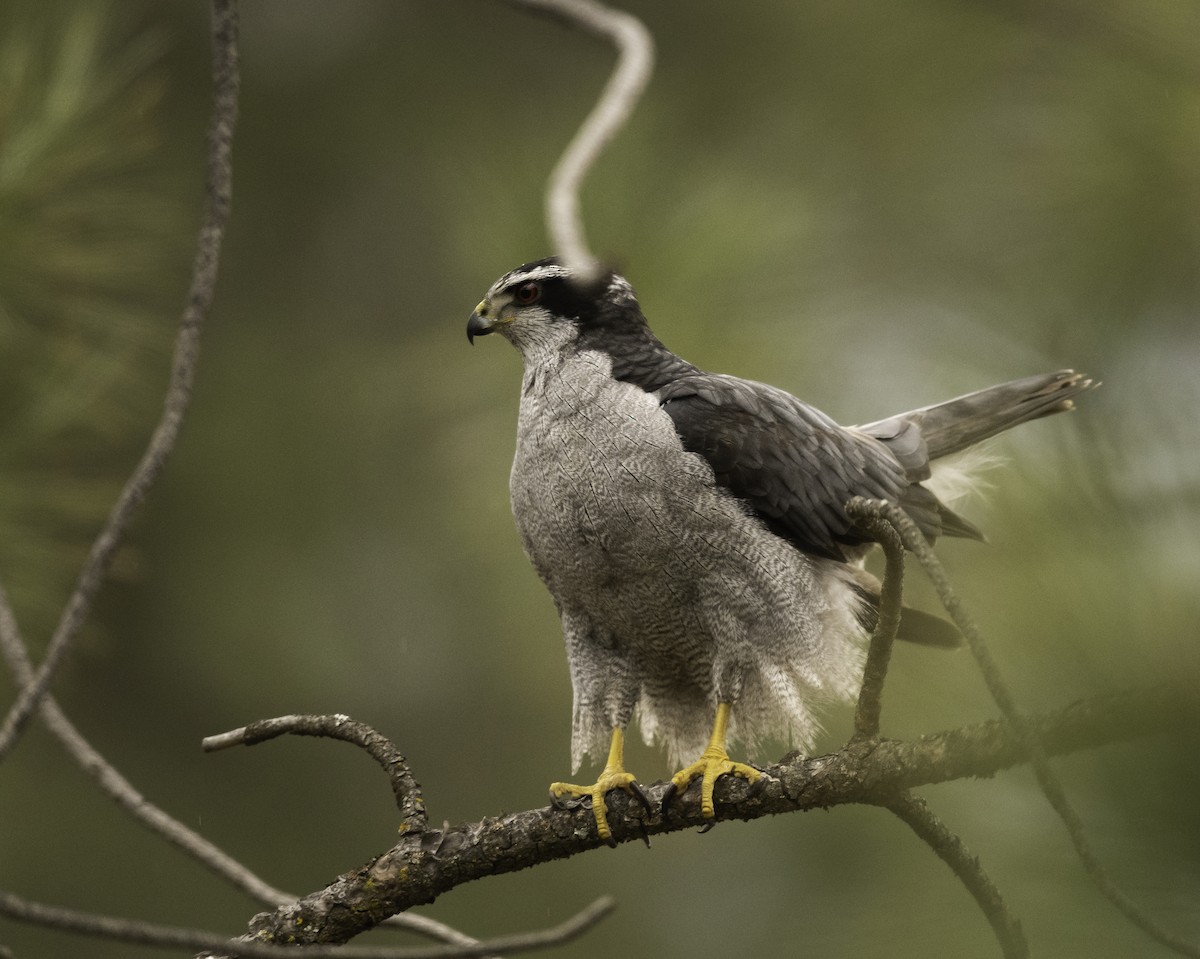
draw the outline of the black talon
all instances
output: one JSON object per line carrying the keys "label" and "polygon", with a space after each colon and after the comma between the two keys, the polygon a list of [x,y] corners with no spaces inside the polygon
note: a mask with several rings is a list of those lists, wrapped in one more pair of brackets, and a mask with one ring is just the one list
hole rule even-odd
{"label": "black talon", "polygon": [[630,791],[642,805],[648,815],[653,815],[653,811],[652,804],[648,795],[641,785],[635,781],[629,784]]}
{"label": "black talon", "polygon": [[642,842],[643,841],[647,849],[651,849],[651,840],[644,820],[639,821]]}

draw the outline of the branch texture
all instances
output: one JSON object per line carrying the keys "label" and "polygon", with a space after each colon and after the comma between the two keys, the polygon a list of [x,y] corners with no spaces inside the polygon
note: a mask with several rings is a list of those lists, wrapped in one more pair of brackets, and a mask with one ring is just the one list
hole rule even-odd
{"label": "branch texture", "polygon": [[[251,936],[273,942],[344,942],[396,912],[434,901],[440,894],[471,880],[527,868],[599,847],[590,809],[560,810],[546,807],[404,837],[394,848],[305,898],[254,918]],[[749,820],[768,815],[855,803],[886,805],[902,790],[960,778],[987,776],[1030,759],[1028,751],[1007,723],[993,721],[908,741],[854,740],[838,753],[808,759],[790,758],[768,769],[765,782],[753,786],[731,777],[717,781],[718,818]],[[1048,753],[1059,754],[1180,727],[1183,718],[1194,716],[1195,705],[1172,693],[1154,691],[1093,698],[1029,720]],[[615,842],[642,841],[648,836],[705,826],[695,789],[674,800],[669,819],[619,791],[610,795],[609,820]],[[665,782],[646,788],[653,810],[660,809]]]}
{"label": "branch texture", "polygon": [[959,837],[950,831],[921,798],[905,790],[883,804],[900,819],[947,864],[975,899],[991,925],[1001,946],[1005,959],[1027,959],[1029,948],[1020,924],[1012,914],[997,888]]}
{"label": "branch texture", "polygon": [[872,738],[879,735],[883,688],[901,616],[904,566],[904,550],[899,535],[893,527],[871,510],[862,508],[855,500],[847,504],[847,513],[866,532],[881,545],[886,557],[886,568],[881,591],[879,615],[870,643],[855,714],[855,737]]}

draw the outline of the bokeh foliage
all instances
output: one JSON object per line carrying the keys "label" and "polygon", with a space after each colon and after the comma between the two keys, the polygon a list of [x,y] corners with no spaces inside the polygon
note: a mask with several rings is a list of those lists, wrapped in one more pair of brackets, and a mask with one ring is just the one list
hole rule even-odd
{"label": "bokeh foliage", "polygon": [[[505,492],[519,378],[516,356],[499,342],[464,343],[465,316],[496,274],[546,252],[540,212],[543,178],[605,77],[612,56],[591,40],[485,0],[250,0],[243,9],[245,85],[235,163],[235,212],[190,422],[100,611],[104,639],[89,635],[55,687],[68,711],[148,794],[283,887],[305,892],[391,843],[395,824],[386,787],[369,764],[332,743],[276,743],[205,758],[198,738],[262,716],[301,711],[346,711],[394,736],[425,786],[432,817],[455,821],[542,803],[545,784],[566,772],[570,693],[557,623],[512,531]],[[1106,381],[1075,415],[1029,426],[995,445],[1010,461],[991,472],[992,494],[962,509],[990,533],[992,545],[944,543],[942,556],[1029,709],[1131,682],[1195,683],[1200,602],[1200,31],[1190,2],[725,3],[634,3],[659,38],[660,66],[644,105],[584,191],[591,242],[625,267],[662,339],[700,365],[778,383],[852,423],[1037,370],[1078,365]],[[208,92],[204,4],[8,1],[0,13],[0,572],[36,645],[155,415],[198,199]],[[545,925],[606,890],[621,897],[621,912],[570,954],[777,950],[823,956],[992,956],[996,949],[972,903],[931,854],[879,810],[856,809],[716,830],[598,854],[454,891],[429,911],[477,935]],[[35,730],[0,775],[0,835],[0,884],[45,900],[237,931],[255,908],[123,821]],[[1163,954],[1098,900],[1026,772],[927,790],[930,801],[991,867],[1040,955],[1107,957]],[[1059,762],[1099,848],[1133,894],[1174,927],[1200,937],[1195,740],[1117,747]],[[884,704],[885,732],[905,737],[994,715],[967,656],[898,650]],[[0,937],[22,955],[79,943],[1,924]],[[635,746],[630,767],[649,781],[669,773],[658,753]],[[849,711],[832,712],[828,747],[849,732]],[[87,944],[90,956],[128,955],[128,949]]]}

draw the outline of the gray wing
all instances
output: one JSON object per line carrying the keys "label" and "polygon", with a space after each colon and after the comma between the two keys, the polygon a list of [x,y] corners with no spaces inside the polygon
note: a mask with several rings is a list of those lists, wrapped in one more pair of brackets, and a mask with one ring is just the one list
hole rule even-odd
{"label": "gray wing", "polygon": [[[783,391],[767,385],[730,376],[699,373],[678,378],[657,391],[657,398],[672,420],[686,450],[703,456],[712,468],[718,483],[746,502],[771,530],[804,551],[841,562],[850,558],[846,548],[866,543],[844,511],[845,502],[857,495],[902,503],[907,508],[917,489],[935,503],[933,496],[913,483],[905,468],[880,441],[859,431],[842,428],[824,414]],[[913,515],[922,528],[937,519]]]}

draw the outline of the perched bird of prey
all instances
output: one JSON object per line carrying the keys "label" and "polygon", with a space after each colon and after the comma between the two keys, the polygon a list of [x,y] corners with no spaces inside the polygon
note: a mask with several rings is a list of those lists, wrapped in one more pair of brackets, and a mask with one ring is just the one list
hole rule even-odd
{"label": "perched bird of prey", "polygon": [[[844,505],[856,495],[900,505],[930,540],[942,535],[982,538],[976,528],[943,504],[927,486],[933,462],[1025,421],[1065,410],[1090,381],[1069,370],[1021,379],[861,427],[844,427],[781,389],[728,375],[707,373],[671,352],[650,331],[629,281],[612,271],[577,276],[556,258],[519,266],[494,283],[468,320],[468,338],[498,331],[521,352],[524,369],[510,489],[513,512],[526,553],[547,587],[561,616],[574,694],[571,748],[574,773],[587,755],[608,760],[595,785],[552,784],[553,798],[589,797],[601,838],[610,839],[604,795],[613,788],[637,788],[623,761],[624,732],[636,715],[645,740],[665,744],[673,764],[695,759],[671,780],[679,793],[701,778],[703,813],[713,818],[713,783],[727,772],[755,781],[762,773],[728,757],[728,736],[752,746],[769,735],[809,749],[819,728],[814,709],[824,701],[851,699],[861,683],[866,627],[876,618],[879,583],[861,567],[872,544],[847,516]],[[959,639],[949,623],[907,608],[901,616],[901,637],[945,645]]]}

